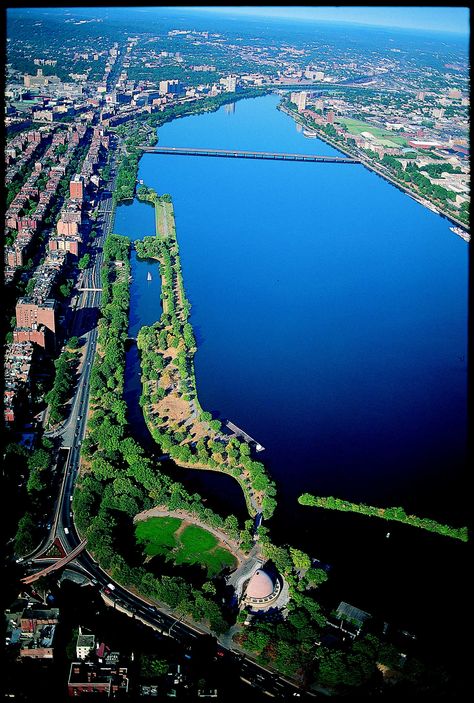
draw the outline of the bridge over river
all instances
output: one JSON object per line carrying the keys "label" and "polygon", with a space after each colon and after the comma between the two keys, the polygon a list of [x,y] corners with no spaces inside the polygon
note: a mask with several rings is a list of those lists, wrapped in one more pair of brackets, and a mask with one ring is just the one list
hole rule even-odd
{"label": "bridge over river", "polygon": [[175,155],[215,157],[228,158],[239,158],[269,160],[298,161],[310,162],[350,164],[361,163],[357,159],[348,157],[328,156],[301,154],[270,152],[262,152],[231,150],[208,149],[173,147],[160,147],[140,146],[139,148],[148,153]]}

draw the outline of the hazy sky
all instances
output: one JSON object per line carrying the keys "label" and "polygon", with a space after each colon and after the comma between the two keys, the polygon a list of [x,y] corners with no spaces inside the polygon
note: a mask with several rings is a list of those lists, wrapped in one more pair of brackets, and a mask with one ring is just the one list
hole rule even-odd
{"label": "hazy sky", "polygon": [[346,22],[412,29],[441,30],[465,34],[469,34],[469,11],[468,6],[458,7],[387,6],[383,7],[349,6],[323,6],[241,6],[195,7],[185,8],[196,11],[219,12],[236,16],[245,16],[263,17],[267,16],[298,19]]}

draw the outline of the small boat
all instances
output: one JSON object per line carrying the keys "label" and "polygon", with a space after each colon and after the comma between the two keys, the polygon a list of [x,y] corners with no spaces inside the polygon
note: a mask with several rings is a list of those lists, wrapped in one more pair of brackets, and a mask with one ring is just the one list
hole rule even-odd
{"label": "small boat", "polygon": [[150,281],[152,280],[152,277],[151,272],[148,272],[147,276],[147,280]]}
{"label": "small boat", "polygon": [[391,533],[389,532],[386,533],[386,538],[389,538]]}
{"label": "small boat", "polygon": [[304,129],[303,131],[303,135],[306,137],[311,138],[316,138],[318,133]]}
{"label": "small boat", "polygon": [[450,230],[468,242],[470,241],[470,234],[463,230],[462,228],[458,227],[450,227]]}

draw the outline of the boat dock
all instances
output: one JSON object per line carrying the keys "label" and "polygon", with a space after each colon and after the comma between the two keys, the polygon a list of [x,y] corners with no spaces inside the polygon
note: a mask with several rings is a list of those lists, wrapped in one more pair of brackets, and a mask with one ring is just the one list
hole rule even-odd
{"label": "boat dock", "polygon": [[265,448],[253,438],[233,423],[229,421],[226,421],[225,425],[229,428],[234,436],[242,437],[244,439],[249,443],[252,443],[256,445],[256,451],[259,452],[264,450]]}

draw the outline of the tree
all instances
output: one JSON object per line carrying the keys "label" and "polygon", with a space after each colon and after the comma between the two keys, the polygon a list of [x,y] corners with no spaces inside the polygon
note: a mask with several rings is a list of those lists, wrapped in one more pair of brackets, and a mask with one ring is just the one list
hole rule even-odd
{"label": "tree", "polygon": [[27,511],[19,521],[14,543],[15,554],[20,555],[24,555],[32,551],[35,545],[34,537],[35,531],[35,523],[30,513]]}
{"label": "tree", "polygon": [[79,346],[79,340],[77,336],[72,336],[69,340],[67,344],[67,346],[71,349],[77,349]]}
{"label": "tree", "polygon": [[156,658],[152,655],[143,654],[141,657],[140,666],[140,673],[143,678],[151,678],[160,677],[167,674],[169,669],[169,664],[163,659]]}
{"label": "tree", "polygon": [[88,267],[90,262],[90,258],[91,258],[89,253],[85,253],[80,259],[78,263],[78,268],[82,270]]}
{"label": "tree", "polygon": [[296,548],[290,547],[290,555],[294,565],[295,569],[300,570],[308,570],[311,566],[311,560],[309,556],[304,552]]}
{"label": "tree", "polygon": [[51,459],[49,452],[44,449],[39,449],[33,450],[33,452],[28,461],[28,466],[30,470],[35,469],[41,471],[45,469],[50,465]]}
{"label": "tree", "polygon": [[315,569],[309,568],[305,575],[305,581],[311,586],[317,586],[327,581],[328,577],[327,573],[322,569]]}

